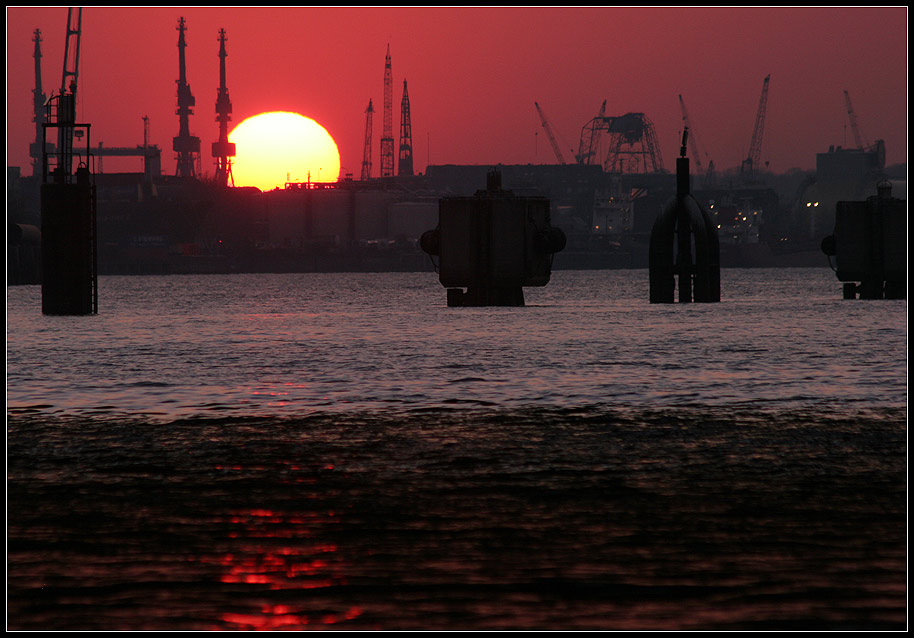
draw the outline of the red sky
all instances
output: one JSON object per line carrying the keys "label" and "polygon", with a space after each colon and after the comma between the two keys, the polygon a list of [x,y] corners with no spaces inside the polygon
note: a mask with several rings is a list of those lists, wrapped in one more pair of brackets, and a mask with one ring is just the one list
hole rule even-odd
{"label": "red sky", "polygon": [[[151,142],[163,148],[163,171],[174,175],[172,139],[176,134],[177,24],[180,15],[187,19],[187,75],[196,103],[190,132],[202,139],[205,171],[213,172],[209,150],[218,133],[214,110],[218,81],[218,30],[227,30],[227,73],[234,123],[266,110],[296,111],[321,123],[338,142],[344,172],[360,175],[367,102],[375,103],[373,176],[378,174],[383,100],[384,54],[390,43],[394,81],[394,137],[399,138],[399,106],[404,78],[408,81],[416,169],[423,173],[427,164],[556,163],[534,107],[534,100],[544,109],[569,160],[585,125],[607,99],[607,116],[641,111],[653,122],[668,170],[678,152],[682,123],[678,95],[682,93],[699,143],[720,169],[738,165],[747,155],[764,77],[771,74],[762,156],[773,172],[815,168],[815,155],[833,145],[854,145],[842,91],[849,90],[864,138],[886,140],[888,165],[907,161],[907,8],[188,8],[88,8],[83,10],[77,119],[92,124],[93,145],[132,146],[142,144],[142,116],[150,117]],[[30,175],[28,148],[34,134],[32,111],[34,29],[41,29],[43,90],[49,95],[60,88],[66,32],[67,8],[7,8],[7,163]]]}

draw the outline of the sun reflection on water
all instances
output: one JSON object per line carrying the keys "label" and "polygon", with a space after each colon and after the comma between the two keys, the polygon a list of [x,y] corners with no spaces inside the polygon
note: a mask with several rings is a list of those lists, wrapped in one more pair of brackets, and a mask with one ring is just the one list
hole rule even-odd
{"label": "sun reflection on water", "polygon": [[[346,570],[336,544],[321,539],[325,532],[319,531],[339,524],[335,512],[290,512],[261,508],[231,513],[225,521],[232,529],[226,534],[235,543],[232,551],[202,558],[201,562],[218,565],[222,572],[219,581],[227,586],[250,586],[251,599],[260,601],[246,606],[244,610],[227,611],[221,614],[219,629],[262,630],[289,629],[333,625],[352,620],[362,615],[362,608],[348,603],[338,610],[327,609],[333,605],[325,600],[318,604],[310,595],[289,597],[294,592],[313,592],[347,585]],[[274,595],[283,595],[283,603],[271,599]]]}

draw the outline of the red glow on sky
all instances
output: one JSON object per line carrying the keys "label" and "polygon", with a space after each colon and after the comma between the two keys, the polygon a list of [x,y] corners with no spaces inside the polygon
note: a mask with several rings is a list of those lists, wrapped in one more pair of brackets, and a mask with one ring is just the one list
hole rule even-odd
{"label": "red glow on sky", "polygon": [[[675,157],[682,123],[678,95],[686,102],[696,137],[719,169],[738,166],[748,151],[763,79],[772,75],[762,156],[773,172],[815,168],[815,155],[834,145],[853,145],[843,91],[849,90],[863,136],[886,141],[887,165],[907,161],[907,7],[585,8],[288,8],[88,7],[83,12],[77,120],[92,123],[92,140],[108,146],[142,145],[144,115],[149,115],[151,142],[163,149],[163,172],[174,175],[173,137],[178,134],[175,82],[178,74],[177,21],[182,15],[187,21],[187,76],[196,104],[189,128],[202,141],[204,172],[214,172],[209,146],[217,138],[218,30],[227,30],[227,84],[233,106],[232,125],[261,112],[288,110],[313,119],[327,129],[339,146],[343,173],[360,174],[367,102],[375,103],[374,138],[380,138],[385,50],[390,45],[394,85],[393,133],[398,136],[402,80],[409,81],[415,166],[422,173],[427,164],[556,163],[533,104],[537,101],[547,113],[560,144],[569,150],[578,146],[581,129],[607,99],[607,116],[641,111],[654,123],[663,154]],[[66,7],[7,7],[7,163],[30,175],[29,144],[33,141],[34,29],[42,31],[43,90],[50,96],[61,84],[67,15]],[[380,143],[374,139],[375,171]]]}

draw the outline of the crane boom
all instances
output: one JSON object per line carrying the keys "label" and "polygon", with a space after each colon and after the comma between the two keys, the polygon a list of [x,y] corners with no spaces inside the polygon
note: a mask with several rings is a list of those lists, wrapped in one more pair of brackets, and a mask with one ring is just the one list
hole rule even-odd
{"label": "crane boom", "polygon": [[[78,76],[81,29],[81,18],[82,8],[77,8],[74,16],[74,8],[70,7],[68,13],[67,31],[63,72],[60,93],[63,94],[69,91],[73,96],[75,102],[76,91]],[[67,77],[72,78],[68,84]]]}
{"label": "crane boom", "polygon": [[372,122],[374,109],[370,98],[366,111],[366,121],[365,136],[361,174],[361,180],[364,181],[370,178],[372,163]]}
{"label": "crane boom", "polygon": [[691,135],[688,138],[689,146],[693,155],[697,171],[702,172],[701,154],[699,150],[693,128],[681,94],[680,93],[679,98],[681,108],[685,136],[685,131],[691,131]]}
{"label": "crane boom", "polygon": [[556,157],[560,164],[566,164],[564,158],[546,117],[537,102],[535,102],[535,106],[547,135]]}
{"label": "crane boom", "polygon": [[846,107],[850,122],[856,145],[858,149],[864,149],[869,146],[863,137],[859,129],[857,119],[852,105],[850,96],[848,91],[844,89],[845,101]]}
{"label": "crane boom", "polygon": [[759,167],[766,112],[768,91],[770,78],[770,73],[764,80],[752,137],[748,157],[743,163],[741,168],[741,172],[745,178],[750,178],[755,174]]}

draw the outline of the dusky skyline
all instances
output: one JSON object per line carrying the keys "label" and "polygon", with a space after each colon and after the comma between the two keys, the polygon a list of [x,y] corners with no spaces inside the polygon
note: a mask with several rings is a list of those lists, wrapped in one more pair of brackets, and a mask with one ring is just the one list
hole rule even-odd
{"label": "dusky skyline", "polygon": [[[218,31],[227,33],[227,84],[233,107],[231,127],[261,112],[282,110],[300,113],[324,125],[339,146],[343,172],[359,176],[363,151],[366,106],[370,98],[374,106],[373,176],[378,175],[382,123],[384,55],[389,44],[392,58],[394,137],[398,137],[403,79],[409,81],[414,161],[418,173],[429,164],[547,164],[557,162],[533,104],[537,101],[547,115],[567,161],[572,161],[583,127],[607,100],[606,115],[642,112],[654,124],[666,168],[671,169],[679,147],[682,118],[678,96],[683,95],[698,144],[719,170],[738,166],[748,153],[764,77],[771,74],[761,158],[772,172],[815,168],[815,155],[833,146],[855,145],[843,94],[848,89],[865,140],[885,139],[888,165],[907,161],[907,7],[583,8],[486,8],[88,7],[83,10],[77,116],[92,125],[92,145],[135,146],[142,143],[144,114],[150,119],[150,142],[163,149],[163,173],[175,174],[171,139],[178,133],[175,82],[178,76],[177,23],[182,15],[187,23],[187,76],[196,104],[189,128],[201,140],[203,172],[213,173],[210,143],[216,139],[215,102],[218,83]],[[30,174],[29,145],[33,140],[34,30],[41,29],[43,91],[49,96],[60,89],[67,20],[66,7],[7,7],[7,164]]]}

